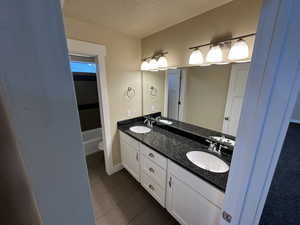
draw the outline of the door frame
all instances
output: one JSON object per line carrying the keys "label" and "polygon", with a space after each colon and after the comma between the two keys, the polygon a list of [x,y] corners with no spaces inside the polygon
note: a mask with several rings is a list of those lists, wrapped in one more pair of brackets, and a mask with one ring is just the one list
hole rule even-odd
{"label": "door frame", "polygon": [[[233,73],[233,69],[234,70],[238,69],[233,67],[242,67],[247,65],[250,69],[250,62],[246,62],[248,63],[238,63],[232,64],[230,71],[229,85],[227,93],[226,101],[225,110],[224,114],[223,119],[222,133],[229,134],[233,136],[237,136],[228,132],[227,133],[227,129],[228,123],[226,123],[225,118],[226,118],[227,116],[228,118],[232,108],[232,98],[234,91],[234,87],[235,79],[237,75],[236,73]],[[247,79],[248,79],[248,73],[247,75]],[[245,81],[247,82],[247,80]],[[248,71],[249,73],[249,70]],[[246,87],[245,88],[246,90]],[[229,120],[230,122],[230,119]]]}
{"label": "door frame", "polygon": [[111,125],[109,105],[108,90],[106,69],[105,62],[106,51],[106,47],[102,45],[71,39],[67,39],[67,43],[69,54],[74,54],[95,57],[98,63],[96,77],[97,75],[97,82],[98,94],[101,118],[101,122],[103,131],[104,149],[105,165],[106,172],[110,175],[114,173],[115,169],[114,171],[112,156],[112,144]]}
{"label": "door frame", "polygon": [[279,157],[299,90],[300,84],[300,56],[299,51],[300,45],[299,41],[300,33],[297,22],[300,18],[299,12],[300,8],[300,2],[296,0],[268,0],[264,1],[256,38],[254,51],[249,73],[246,91],[243,105],[234,154],[232,160],[225,196],[224,207],[224,211],[231,215],[231,224],[221,218],[220,225],[226,225],[230,224],[239,225],[258,225]]}
{"label": "door frame", "polygon": [[165,82],[164,107],[164,116],[167,117],[168,113],[168,97],[169,97],[168,93],[168,89],[169,85],[168,86],[169,79],[168,81],[169,75],[169,71],[172,70],[179,70],[180,76],[180,91],[179,96],[181,104],[179,105],[178,106],[178,119],[179,121],[183,121],[184,117],[184,109],[183,111],[185,100],[186,82],[186,73],[181,68],[177,68],[175,69],[170,69],[166,70],[165,75]]}

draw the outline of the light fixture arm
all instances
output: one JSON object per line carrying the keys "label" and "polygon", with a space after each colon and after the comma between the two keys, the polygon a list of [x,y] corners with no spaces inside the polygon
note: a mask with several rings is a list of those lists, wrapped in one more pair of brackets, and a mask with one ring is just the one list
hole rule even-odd
{"label": "light fixture arm", "polygon": [[237,40],[245,38],[252,36],[255,36],[256,34],[257,33],[253,33],[245,35],[244,35],[228,39],[219,41],[213,42],[208,43],[195,46],[189,48],[189,49],[194,50],[198,49],[205,46],[213,46],[228,42],[230,42],[234,40]]}
{"label": "light fixture arm", "polygon": [[157,53],[156,53],[151,56],[143,58],[142,61],[145,61],[151,59],[156,59],[169,53],[167,52],[159,52]]}

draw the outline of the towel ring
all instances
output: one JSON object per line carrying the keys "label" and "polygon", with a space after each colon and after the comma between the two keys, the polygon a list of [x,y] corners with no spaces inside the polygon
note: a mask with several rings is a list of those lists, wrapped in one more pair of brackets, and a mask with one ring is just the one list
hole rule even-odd
{"label": "towel ring", "polygon": [[150,88],[150,95],[155,97],[155,95],[156,97],[158,93],[158,89],[156,87],[152,86]]}
{"label": "towel ring", "polygon": [[128,87],[125,94],[126,94],[126,97],[130,100],[135,97],[135,95],[136,93],[134,88],[130,87]]}

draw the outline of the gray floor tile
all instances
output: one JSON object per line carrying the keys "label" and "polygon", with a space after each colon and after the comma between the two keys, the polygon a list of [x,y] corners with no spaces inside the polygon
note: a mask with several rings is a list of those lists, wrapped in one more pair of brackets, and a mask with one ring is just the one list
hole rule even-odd
{"label": "gray floor tile", "polygon": [[110,176],[107,175],[105,171],[103,151],[87,157],[87,162],[92,194],[94,211],[97,225],[151,225],[174,225],[179,224],[170,215],[166,210],[159,205],[141,186],[126,170],[123,170]]}

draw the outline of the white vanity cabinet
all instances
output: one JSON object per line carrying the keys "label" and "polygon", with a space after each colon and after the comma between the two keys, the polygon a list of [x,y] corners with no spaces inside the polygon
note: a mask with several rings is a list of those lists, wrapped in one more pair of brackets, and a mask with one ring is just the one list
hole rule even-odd
{"label": "white vanity cabinet", "polygon": [[166,177],[167,159],[163,156],[144,145],[138,142],[126,134],[120,131],[120,138],[121,152],[122,164],[127,171],[152,195],[163,207],[165,207],[166,183]]}
{"label": "white vanity cabinet", "polygon": [[144,145],[141,145],[141,183],[144,188],[164,207],[165,207],[166,180],[166,176],[167,172],[166,173],[167,163],[167,159],[163,156]]}
{"label": "white vanity cabinet", "polygon": [[121,154],[122,164],[127,171],[140,183],[140,143],[122,132],[120,132],[120,136]]}
{"label": "white vanity cabinet", "polygon": [[170,214],[180,223],[184,225],[218,225],[220,221],[224,197],[224,193],[223,193],[217,189],[191,173],[179,166],[169,160],[168,163],[168,173],[167,194],[166,207]]}
{"label": "white vanity cabinet", "polygon": [[122,164],[133,177],[164,207],[166,207],[170,214],[182,225],[218,225],[220,221],[224,198],[224,193],[208,183],[173,162],[155,151],[144,145],[122,132],[120,132],[120,137]]}

